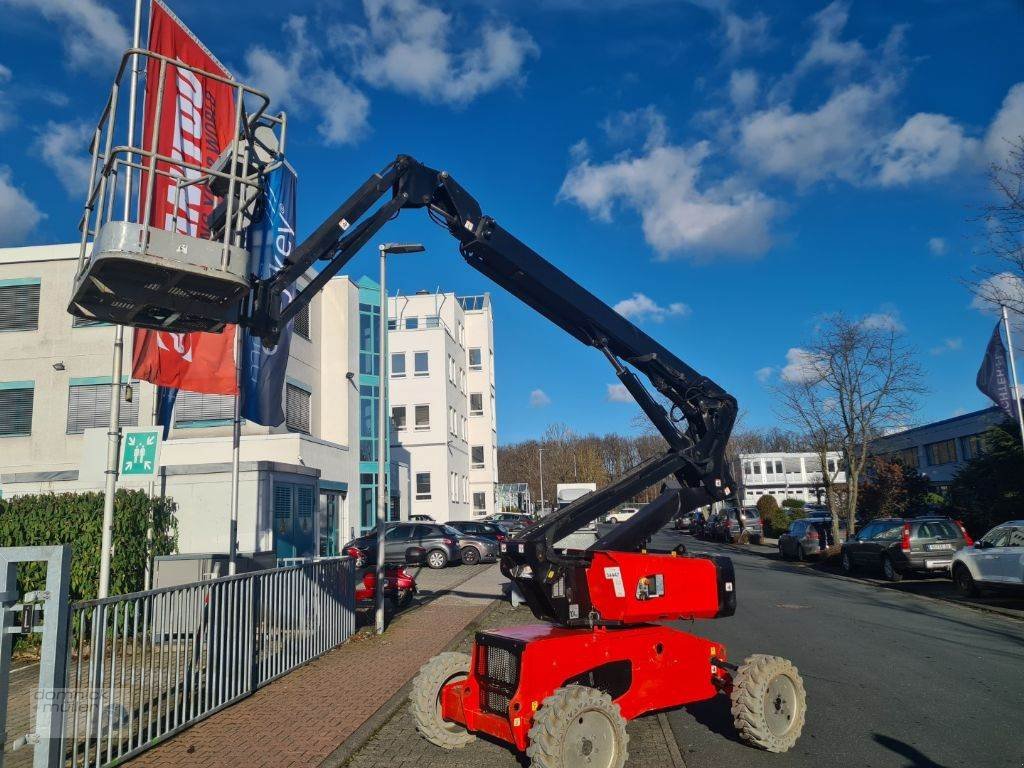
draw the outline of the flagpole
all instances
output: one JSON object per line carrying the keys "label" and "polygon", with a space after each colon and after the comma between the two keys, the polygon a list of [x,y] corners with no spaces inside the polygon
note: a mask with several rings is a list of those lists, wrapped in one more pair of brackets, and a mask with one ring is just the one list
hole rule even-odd
{"label": "flagpole", "polygon": [[[124,326],[116,325],[114,329],[109,426],[108,431],[107,464],[105,474],[104,503],[102,524],[100,569],[97,593],[98,598],[106,598],[109,593],[114,507],[118,474],[120,439],[120,408],[122,393],[122,382],[124,335]],[[132,145],[134,141],[135,108],[138,84],[138,55],[133,55],[129,96],[128,145]],[[141,36],[141,10],[142,0],[135,0],[133,35],[133,48],[139,48]],[[124,206],[126,220],[129,214],[132,185],[132,169],[128,167],[126,176]]]}
{"label": "flagpole", "polygon": [[234,412],[232,436],[231,499],[230,510],[229,541],[229,560],[228,575],[235,575],[237,570],[237,553],[240,468],[240,449],[241,427],[240,398],[242,386],[241,377],[242,368],[241,363],[242,353],[244,348],[241,343],[243,335],[240,326],[235,326],[235,337],[236,380],[237,390],[234,396]]}
{"label": "flagpole", "polygon": [[1024,446],[1024,406],[1022,406],[1020,389],[1018,383],[1013,343],[1007,308],[1005,305],[1001,305],[1002,319],[1006,335],[1012,382],[1012,388],[1017,411],[1018,421],[1022,446]]}

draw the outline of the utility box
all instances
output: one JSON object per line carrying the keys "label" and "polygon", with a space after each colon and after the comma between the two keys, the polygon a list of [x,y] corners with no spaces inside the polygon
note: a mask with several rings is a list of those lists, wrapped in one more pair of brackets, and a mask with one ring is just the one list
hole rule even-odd
{"label": "utility box", "polygon": [[[229,555],[222,553],[195,553],[189,554],[158,556],[154,559],[153,589],[183,585],[228,575]],[[276,567],[276,554],[272,551],[251,553],[239,553],[236,559],[236,573],[244,573],[271,569]]]}

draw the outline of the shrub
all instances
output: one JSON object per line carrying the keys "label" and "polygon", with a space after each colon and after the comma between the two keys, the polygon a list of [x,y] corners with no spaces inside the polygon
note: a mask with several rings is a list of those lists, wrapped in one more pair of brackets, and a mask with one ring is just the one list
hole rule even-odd
{"label": "shrub", "polygon": [[[93,599],[97,596],[104,498],[102,493],[90,492],[15,496],[0,500],[0,547],[40,545],[72,544],[72,564],[70,578],[70,597],[72,601]],[[175,553],[177,544],[177,525],[173,515],[176,506],[172,499],[150,498],[142,490],[118,490],[115,499],[110,584],[111,596],[143,589],[146,557]],[[19,569],[19,589],[23,591],[45,588],[45,564],[22,565]],[[152,522],[152,542],[147,542],[147,530]]]}
{"label": "shrub", "polygon": [[805,506],[805,500],[794,498],[785,498],[782,503],[782,507],[802,511]]}

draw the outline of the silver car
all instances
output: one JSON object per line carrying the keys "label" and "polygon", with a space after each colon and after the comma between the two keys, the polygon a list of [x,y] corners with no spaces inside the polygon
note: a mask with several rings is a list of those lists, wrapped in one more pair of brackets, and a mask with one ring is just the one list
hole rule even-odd
{"label": "silver car", "polygon": [[475,565],[482,562],[495,562],[498,556],[499,548],[498,540],[486,537],[466,534],[447,525],[446,529],[458,532],[458,546],[460,550],[462,563],[468,565]]}

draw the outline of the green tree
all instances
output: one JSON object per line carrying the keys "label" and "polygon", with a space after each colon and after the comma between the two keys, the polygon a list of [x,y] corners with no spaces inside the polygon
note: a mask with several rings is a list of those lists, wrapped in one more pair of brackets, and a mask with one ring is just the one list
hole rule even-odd
{"label": "green tree", "polygon": [[980,536],[999,523],[1024,516],[1024,459],[1018,426],[1009,420],[988,430],[984,439],[985,451],[979,456],[967,462],[954,479],[950,488],[950,510],[962,520],[972,535]]}
{"label": "green tree", "polygon": [[930,502],[934,501],[930,492],[930,484],[927,478],[910,468],[905,467],[901,462],[877,457],[869,463],[866,482],[862,485],[859,496],[859,514],[861,518],[873,519],[881,517],[900,517],[925,511]]}

